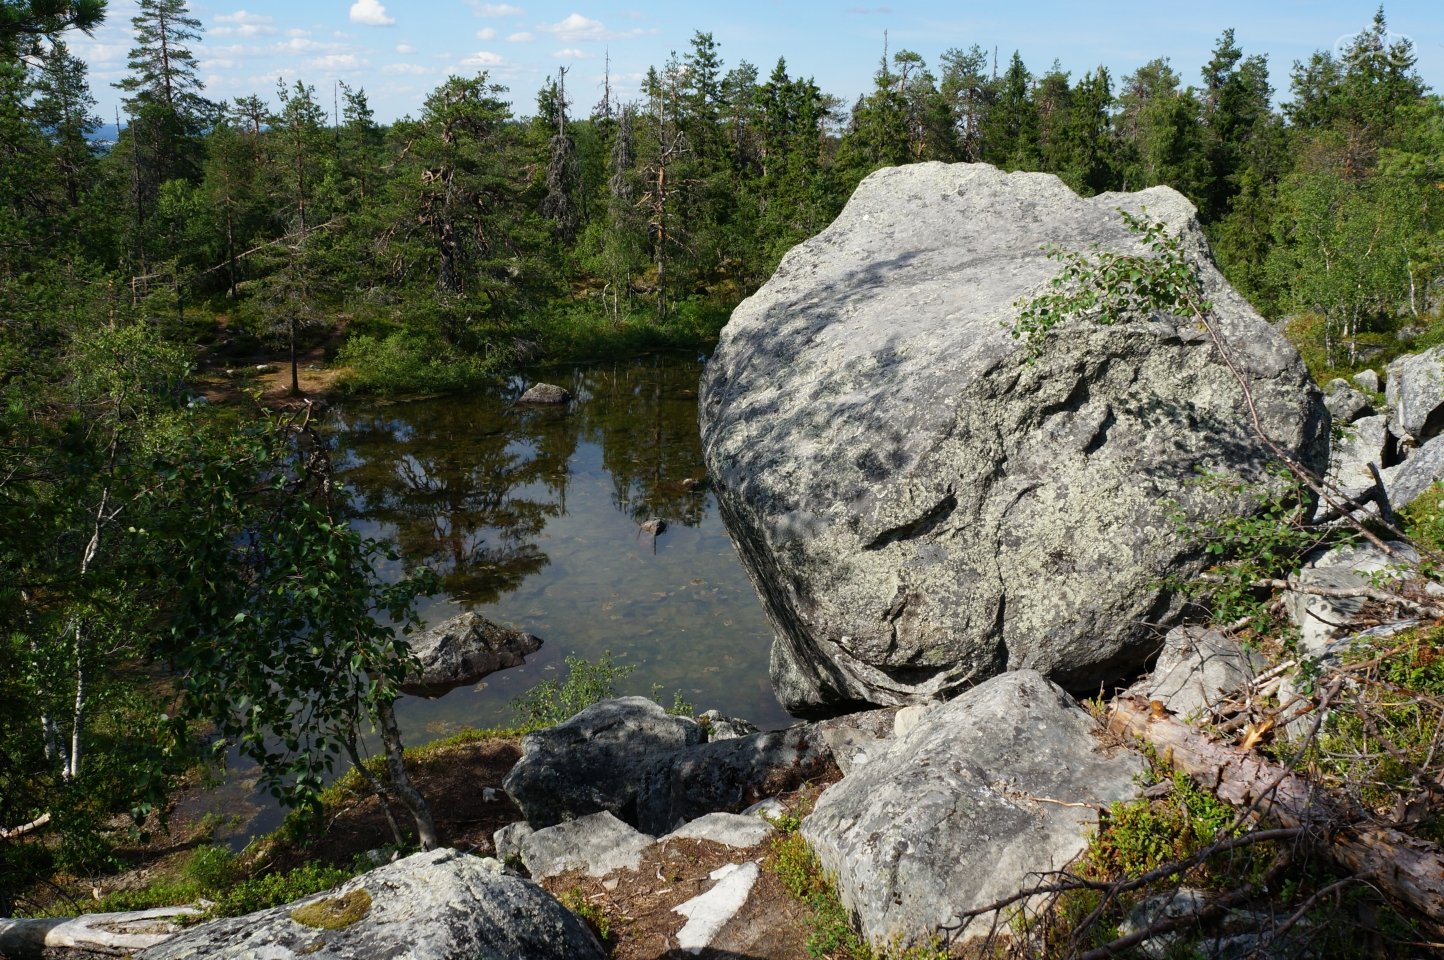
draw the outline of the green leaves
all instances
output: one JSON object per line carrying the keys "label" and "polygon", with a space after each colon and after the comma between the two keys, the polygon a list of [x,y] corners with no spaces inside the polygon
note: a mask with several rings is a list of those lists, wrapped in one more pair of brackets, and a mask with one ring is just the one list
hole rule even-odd
{"label": "green leaves", "polygon": [[1119,209],[1119,213],[1138,241],[1151,255],[1124,254],[1111,251],[1097,251],[1091,256],[1050,246],[1045,248],[1048,258],[1062,262],[1064,268],[1048,283],[1047,292],[1018,302],[1019,314],[1004,324],[1015,339],[1026,341],[1032,359],[1041,354],[1044,340],[1057,327],[1074,319],[1109,326],[1148,318],[1158,313],[1180,316],[1205,315],[1211,307],[1203,297],[1200,278],[1184,252],[1180,238],[1168,235],[1166,225]]}

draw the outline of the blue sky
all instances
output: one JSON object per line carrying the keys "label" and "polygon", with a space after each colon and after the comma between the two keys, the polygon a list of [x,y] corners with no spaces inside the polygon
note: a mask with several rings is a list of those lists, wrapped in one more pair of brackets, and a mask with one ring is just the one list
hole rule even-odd
{"label": "blue sky", "polygon": [[[932,64],[950,47],[995,47],[1004,66],[1015,48],[1036,74],[1057,60],[1076,77],[1102,63],[1118,78],[1157,56],[1167,56],[1187,83],[1194,83],[1221,30],[1233,26],[1244,53],[1268,53],[1276,88],[1286,94],[1289,66],[1317,49],[1332,49],[1368,25],[1375,8],[1373,2],[1227,2],[1203,4],[1035,2],[797,0],[735,0],[719,4],[662,3],[640,0],[629,3],[437,0],[192,0],[191,9],[207,28],[202,42],[194,45],[208,93],[214,100],[256,93],[273,101],[277,78],[306,80],[328,104],[336,80],[364,88],[381,121],[417,113],[424,96],[452,73],[471,75],[483,71],[510,88],[518,113],[531,113],[538,88],[560,65],[571,68],[566,81],[574,112],[584,115],[599,98],[605,58],[610,51],[613,86],[626,98],[634,97],[648,65],[660,65],[672,50],[683,52],[697,29],[713,33],[727,68],[748,59],[766,75],[781,54],[794,75],[813,76],[824,90],[850,100],[868,88],[887,34],[891,50],[911,49]],[[110,0],[108,22],[91,37],[72,36],[70,45],[91,67],[93,88],[103,120],[112,123],[119,95],[110,85],[124,75],[136,0]],[[1387,5],[1390,31],[1414,40],[1422,76],[1437,91],[1444,87],[1444,4],[1411,0]]]}

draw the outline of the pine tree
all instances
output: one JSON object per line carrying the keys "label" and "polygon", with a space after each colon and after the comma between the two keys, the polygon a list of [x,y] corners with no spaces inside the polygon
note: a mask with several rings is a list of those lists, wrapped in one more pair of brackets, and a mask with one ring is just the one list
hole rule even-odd
{"label": "pine tree", "polygon": [[85,64],[71,54],[64,41],[56,40],[44,54],[35,84],[34,118],[54,145],[54,155],[67,202],[74,208],[79,202],[82,187],[88,180],[88,172],[95,158],[89,137],[101,124],[92,112],[96,104],[87,82]]}
{"label": "pine tree", "polygon": [[987,114],[995,99],[995,84],[987,72],[988,55],[981,47],[974,45],[965,52],[953,47],[941,56],[943,71],[940,92],[951,113],[961,158],[970,162],[977,162],[983,159],[982,131],[986,123]]}
{"label": "pine tree", "polygon": [[187,45],[200,39],[202,29],[200,21],[189,13],[185,0],[139,0],[139,12],[132,20],[136,33],[136,44],[130,52],[128,66],[132,74],[116,85],[130,95],[123,100],[132,119],[132,135],[138,140],[143,174],[142,197],[149,201],[162,182],[178,178],[197,179],[201,149],[199,138],[215,108],[200,95],[204,87],[199,77],[198,63]]}
{"label": "pine tree", "polygon": [[1019,53],[1015,51],[1008,68],[998,83],[996,99],[989,110],[981,130],[982,159],[1006,170],[1036,170],[1041,165],[1039,117],[1037,106],[1033,99],[1032,78]]}

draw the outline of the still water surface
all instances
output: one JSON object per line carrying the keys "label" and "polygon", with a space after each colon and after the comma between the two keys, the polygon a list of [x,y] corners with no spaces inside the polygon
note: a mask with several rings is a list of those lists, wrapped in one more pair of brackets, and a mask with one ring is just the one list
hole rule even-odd
{"label": "still water surface", "polygon": [[[548,373],[542,378],[568,388],[576,398],[564,408],[515,405],[523,384],[472,396],[387,404],[348,404],[333,409],[328,418],[338,472],[356,497],[363,533],[393,542],[408,564],[426,564],[438,573],[443,591],[424,605],[422,615],[431,624],[467,609],[541,636],[544,647],[523,667],[501,672],[435,700],[403,697],[396,706],[406,743],[415,744],[468,727],[510,723],[512,698],[543,678],[556,676],[569,654],[594,660],[610,649],[618,662],[637,666],[618,692],[648,694],[656,687],[666,703],[677,690],[700,711],[711,707],[773,729],[791,722],[773,695],[766,668],[771,631],[721,522],[713,493],[687,483],[704,475],[696,421],[699,362],[661,359]],[[281,814],[268,803],[238,803],[247,791],[245,771],[237,770],[215,799],[231,809],[250,805],[255,816],[240,832],[261,833],[278,823]],[[652,517],[667,520],[666,531],[654,538],[639,528]]]}

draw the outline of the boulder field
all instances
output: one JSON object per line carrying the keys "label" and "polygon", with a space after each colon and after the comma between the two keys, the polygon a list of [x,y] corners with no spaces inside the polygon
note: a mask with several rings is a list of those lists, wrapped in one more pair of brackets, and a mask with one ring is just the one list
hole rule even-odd
{"label": "boulder field", "polygon": [[[1231,482],[1267,481],[1268,447],[1251,427],[1243,379],[1269,439],[1316,471],[1327,464],[1329,415],[1297,352],[1230,287],[1213,264],[1192,205],[1169,187],[1082,199],[1051,174],[1001,172],[988,165],[926,163],[882,170],[865,179],[833,225],[788,253],[770,281],[736,309],[704,374],[699,415],[705,456],[726,523],[775,628],[771,679],[785,707],[802,717],[943,698],[1006,670],[1033,669],[1069,689],[1095,689],[1139,667],[1157,648],[1158,627],[1178,622],[1184,604],[1166,578],[1194,574],[1205,564],[1198,547],[1178,534],[1177,514],[1205,523],[1257,508],[1253,498],[1198,481],[1203,470]],[[1163,223],[1182,243],[1211,303],[1238,378],[1194,318],[1155,314],[1110,327],[1077,320],[1053,331],[1036,358],[1008,330],[1025,300],[1045,291],[1062,267],[1046,250],[1144,252],[1118,210]]]}

